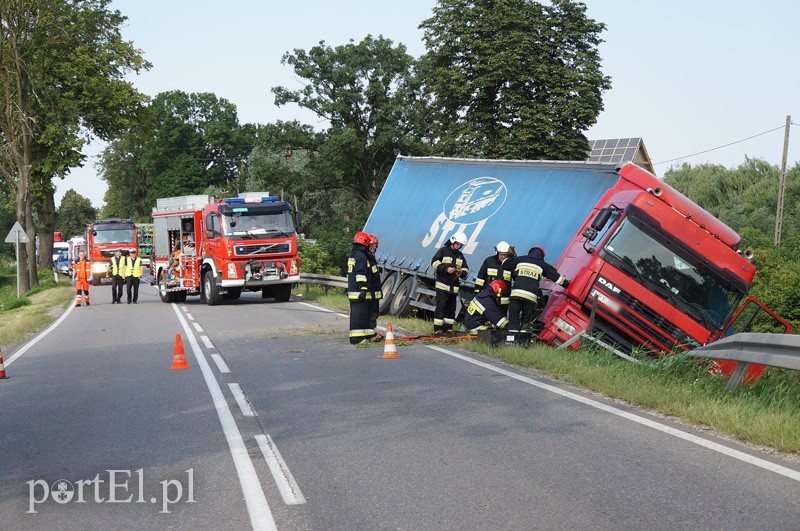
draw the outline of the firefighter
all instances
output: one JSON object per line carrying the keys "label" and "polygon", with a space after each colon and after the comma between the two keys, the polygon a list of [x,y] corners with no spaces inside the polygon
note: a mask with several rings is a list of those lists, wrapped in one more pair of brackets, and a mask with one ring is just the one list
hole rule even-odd
{"label": "firefighter", "polygon": [[121,303],[123,284],[125,284],[125,276],[124,259],[122,256],[122,251],[118,248],[111,259],[111,267],[108,273],[112,281],[112,304]]}
{"label": "firefighter", "polygon": [[370,322],[370,312],[371,302],[373,298],[369,280],[372,273],[369,266],[368,248],[370,241],[369,235],[364,232],[357,232],[354,237],[352,252],[348,260],[347,276],[348,282],[348,297],[350,304],[350,325],[349,340],[351,344],[365,343],[375,337],[375,330],[369,328]]}
{"label": "firefighter", "polygon": [[126,281],[127,287],[127,304],[137,304],[139,287],[142,270],[141,258],[136,253],[136,249],[131,249],[125,263],[127,279]]}
{"label": "firefighter", "polygon": [[569,286],[569,281],[564,277],[551,265],[544,261],[545,253],[541,247],[531,247],[527,255],[518,257],[513,261],[512,274],[512,285],[510,295],[509,314],[509,330],[515,332],[521,331],[527,326],[537,319],[542,310],[537,306],[542,296],[540,285],[542,277],[546,278],[565,288]]}
{"label": "firefighter", "polygon": [[467,240],[466,235],[459,231],[454,234],[445,245],[436,252],[432,259],[431,263],[436,272],[435,282],[436,302],[434,316],[434,334],[438,336],[451,335],[455,317],[460,280],[468,275],[469,271],[466,260],[461,251]]}
{"label": "firefighter", "polygon": [[180,271],[180,261],[181,249],[180,244],[176,245],[168,263],[168,269],[166,275],[166,279],[169,280],[177,279],[178,274]]}
{"label": "firefighter", "polygon": [[[479,271],[475,280],[475,293],[478,294],[488,285],[493,281],[497,279],[503,280],[506,285],[509,285],[511,281],[511,270],[504,268],[504,263],[510,255],[511,247],[506,241],[500,241],[495,246],[495,250],[496,254],[490,256],[485,259]],[[504,295],[500,303],[506,308],[510,301],[507,290],[504,290]]]}
{"label": "firefighter", "polygon": [[90,306],[89,289],[89,284],[93,279],[90,260],[86,258],[86,254],[85,250],[81,248],[78,253],[78,257],[73,264],[73,283],[76,287],[76,296],[75,307],[81,307],[81,292],[83,295],[83,300],[86,306]]}
{"label": "firefighter", "polygon": [[471,335],[475,335],[480,330],[491,328],[503,329],[506,328],[509,322],[506,316],[506,307],[501,304],[503,296],[507,294],[507,285],[503,280],[495,279],[478,294],[472,300],[467,308],[464,320],[464,325]]}
{"label": "firefighter", "polygon": [[[369,327],[374,331],[377,326],[377,320],[379,316],[379,303],[382,298],[382,281],[375,254],[377,250],[379,243],[378,237],[372,234],[368,234],[369,242],[367,254],[369,271],[368,280],[369,289],[373,298],[370,300],[369,319]],[[376,333],[372,340],[377,342],[383,339]]]}

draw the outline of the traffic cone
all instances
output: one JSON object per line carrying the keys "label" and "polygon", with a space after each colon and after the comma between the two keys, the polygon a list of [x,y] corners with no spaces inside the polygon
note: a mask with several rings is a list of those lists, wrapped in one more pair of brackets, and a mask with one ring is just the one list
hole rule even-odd
{"label": "traffic cone", "polygon": [[190,367],[187,363],[185,357],[184,349],[182,343],[181,334],[176,334],[172,366],[169,368],[172,370],[189,369]]}
{"label": "traffic cone", "polygon": [[8,377],[6,374],[4,366],[4,362],[2,357],[0,357],[0,379],[7,379]]}
{"label": "traffic cone", "polygon": [[395,342],[394,336],[391,324],[387,324],[387,332],[385,338],[385,343],[384,352],[380,359],[394,359],[399,358],[396,347]]}

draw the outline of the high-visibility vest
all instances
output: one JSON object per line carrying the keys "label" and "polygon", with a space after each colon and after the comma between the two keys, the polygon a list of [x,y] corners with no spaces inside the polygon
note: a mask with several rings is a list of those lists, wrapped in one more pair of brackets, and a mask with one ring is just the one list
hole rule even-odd
{"label": "high-visibility vest", "polygon": [[141,262],[141,258],[137,256],[136,258],[127,257],[125,260],[125,268],[127,276],[132,276],[136,278],[141,277],[142,273]]}
{"label": "high-visibility vest", "polygon": [[121,256],[119,257],[113,256],[111,259],[111,275],[115,276],[124,274],[124,268],[125,258]]}

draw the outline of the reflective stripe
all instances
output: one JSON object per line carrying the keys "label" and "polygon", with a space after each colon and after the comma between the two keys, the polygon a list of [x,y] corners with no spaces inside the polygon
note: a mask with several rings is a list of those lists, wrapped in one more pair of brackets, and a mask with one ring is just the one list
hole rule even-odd
{"label": "reflective stripe", "polygon": [[437,267],[442,264],[442,262],[438,260],[437,260],[432,263],[432,267],[435,269],[439,268]]}
{"label": "reflective stripe", "polygon": [[497,324],[496,326],[501,329],[504,328],[508,325],[509,321],[507,318],[503,317]]}
{"label": "reflective stripe", "polygon": [[485,310],[485,307],[478,301],[474,299],[473,298],[470,305],[475,305],[481,314],[483,314]]}
{"label": "reflective stripe", "polygon": [[362,300],[370,300],[373,298],[372,293],[364,291],[360,291],[362,292],[348,292],[348,299],[353,300],[358,300],[361,293],[366,293],[366,297]]}
{"label": "reflective stripe", "polygon": [[443,324],[443,320],[441,319],[434,319],[433,322],[434,326],[440,326]]}
{"label": "reflective stripe", "polygon": [[511,281],[512,276],[510,271],[504,271],[503,274],[503,279],[509,282]]}
{"label": "reflective stripe", "polygon": [[356,277],[356,282],[362,282],[366,283],[367,281],[367,277],[364,275],[357,274]]}
{"label": "reflective stripe", "polygon": [[476,286],[484,286],[485,281],[481,278],[476,278],[475,283]]}
{"label": "reflective stripe", "polygon": [[361,329],[357,329],[355,330],[350,330],[349,337],[359,337],[370,336],[375,335],[375,334],[374,330]]}
{"label": "reflective stripe", "polygon": [[489,325],[485,324],[478,326],[469,330],[470,333],[475,333],[481,330],[485,330],[489,328]]}
{"label": "reflective stripe", "polygon": [[520,289],[512,289],[511,294],[511,298],[520,298],[528,300],[535,303],[538,299],[537,295],[529,291]]}
{"label": "reflective stripe", "polygon": [[460,291],[458,286],[451,286],[442,282],[437,281],[435,284],[435,289],[442,291],[445,291],[451,293],[456,294]]}
{"label": "reflective stripe", "polygon": [[510,304],[510,297],[501,297],[500,302],[501,305],[506,305]]}
{"label": "reflective stripe", "polygon": [[563,285],[564,281],[566,281],[566,278],[562,276],[559,276],[558,281],[557,279],[556,284],[561,285]]}
{"label": "reflective stripe", "polygon": [[498,270],[495,268],[487,268],[487,276],[497,276],[498,274]]}
{"label": "reflective stripe", "polygon": [[444,318],[444,324],[449,324],[451,325],[455,323],[455,320],[451,318]]}
{"label": "reflective stripe", "polygon": [[446,257],[443,257],[441,262],[445,264],[449,264],[453,263],[453,258],[449,256],[444,256]]}

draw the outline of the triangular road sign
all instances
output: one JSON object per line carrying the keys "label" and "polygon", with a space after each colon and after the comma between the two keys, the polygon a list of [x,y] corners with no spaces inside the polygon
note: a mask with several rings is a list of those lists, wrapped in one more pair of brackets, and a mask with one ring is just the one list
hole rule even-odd
{"label": "triangular road sign", "polygon": [[30,241],[21,224],[17,221],[13,226],[8,234],[5,239],[5,243],[29,243]]}

